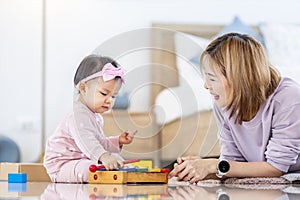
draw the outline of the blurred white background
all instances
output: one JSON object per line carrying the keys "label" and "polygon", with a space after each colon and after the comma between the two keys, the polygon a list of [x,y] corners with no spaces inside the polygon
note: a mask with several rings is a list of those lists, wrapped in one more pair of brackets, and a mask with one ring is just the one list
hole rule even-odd
{"label": "blurred white background", "polygon": [[[153,22],[180,23],[227,24],[237,15],[247,24],[257,24],[261,22],[274,22],[300,24],[300,0],[250,0],[246,1],[236,0],[123,0],[6,0],[0,0],[0,87],[1,95],[0,104],[1,108],[0,117],[0,134],[7,135],[15,140],[21,148],[22,154],[22,162],[32,162],[38,160],[42,149],[42,95],[45,94],[45,137],[50,136],[59,122],[72,106],[73,78],[76,69],[82,59],[87,55],[93,52],[99,45],[117,35],[137,29],[150,27]],[[139,100],[133,98],[131,110],[136,111],[148,111],[150,90],[139,93]],[[142,78],[150,81],[150,73],[142,73]],[[133,53],[130,58],[124,58],[125,63],[130,59],[136,60]],[[42,71],[44,65],[45,77],[43,78]],[[130,84],[134,85],[134,80],[130,80]],[[42,89],[45,82],[45,90]]]}

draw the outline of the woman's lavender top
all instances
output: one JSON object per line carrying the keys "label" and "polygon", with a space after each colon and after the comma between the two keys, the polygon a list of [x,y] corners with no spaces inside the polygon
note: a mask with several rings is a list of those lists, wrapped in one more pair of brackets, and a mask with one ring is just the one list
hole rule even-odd
{"label": "woman's lavender top", "polygon": [[219,128],[219,136],[221,147],[221,157],[229,160],[253,162],[265,161],[283,172],[300,172],[300,160],[299,156],[300,152],[300,85],[291,79],[283,77],[278,86],[272,95],[270,95],[266,102],[259,110],[255,117],[250,121],[244,122],[241,124],[235,124],[235,116],[229,119],[230,112],[224,109],[221,109],[214,105],[214,109]]}

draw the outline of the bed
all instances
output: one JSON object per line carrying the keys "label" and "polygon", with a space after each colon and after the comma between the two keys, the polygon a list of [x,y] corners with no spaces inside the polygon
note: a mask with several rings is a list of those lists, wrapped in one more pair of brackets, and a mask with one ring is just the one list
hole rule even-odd
{"label": "bed", "polygon": [[[222,30],[223,25],[206,25],[184,24],[168,24],[154,23],[153,41],[155,46],[161,49],[152,53],[152,63],[157,63],[165,67],[152,69],[152,80],[157,83],[152,89],[152,97],[151,101],[155,107],[154,111],[157,123],[160,127],[161,144],[160,158],[162,162],[168,162],[174,160],[179,156],[194,155],[199,155],[202,157],[219,157],[220,148],[217,137],[217,126],[212,111],[212,104],[208,92],[203,89],[203,82],[199,74],[198,66],[190,61],[200,48],[206,45],[212,37]],[[193,36],[198,36],[202,38],[200,42],[195,40],[199,39]],[[199,95],[198,99],[195,95]]]}
{"label": "bed", "polygon": [[160,49],[152,52],[152,63],[158,63],[164,67],[152,69],[152,79],[156,84],[152,89],[152,96],[151,101],[155,108],[154,111],[157,124],[160,126],[161,146],[160,157],[162,162],[175,160],[178,156],[197,155],[203,157],[218,157],[220,153],[220,148],[217,136],[218,128],[212,110],[213,104],[209,94],[203,87],[203,82],[199,68],[199,58],[202,51],[209,43],[213,38],[218,36],[227,32],[238,32],[250,34],[264,44],[263,37],[258,26],[250,26],[242,22],[239,18],[235,17],[232,23],[228,25],[190,24],[179,24],[153,23],[152,27],[154,28],[152,40],[155,47]]}

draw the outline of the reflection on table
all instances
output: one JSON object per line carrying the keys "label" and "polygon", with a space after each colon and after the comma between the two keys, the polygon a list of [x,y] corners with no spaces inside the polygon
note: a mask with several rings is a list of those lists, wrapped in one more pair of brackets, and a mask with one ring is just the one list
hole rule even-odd
{"label": "reflection on table", "polygon": [[250,199],[279,200],[289,200],[300,199],[300,185],[239,185],[204,185],[206,186],[188,185],[184,186],[180,185],[154,184],[104,184],[59,184],[44,182],[29,182],[21,184],[2,182],[0,182],[0,198],[11,199],[29,199],[60,200],[67,199],[78,200],[123,199],[174,199],[178,200],[195,199],[220,200],[230,200],[241,199],[245,200]]}

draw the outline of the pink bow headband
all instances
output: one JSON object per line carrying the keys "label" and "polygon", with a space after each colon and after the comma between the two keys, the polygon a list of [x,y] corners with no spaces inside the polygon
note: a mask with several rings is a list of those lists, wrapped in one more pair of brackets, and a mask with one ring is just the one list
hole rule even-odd
{"label": "pink bow headband", "polygon": [[116,77],[120,77],[123,83],[125,83],[125,70],[121,67],[116,67],[110,63],[106,63],[108,64],[105,64],[102,70],[91,75],[81,80],[76,86],[77,90],[79,87],[80,82],[86,82],[95,78],[100,77],[102,76],[104,81],[106,82],[107,81],[115,79]]}

